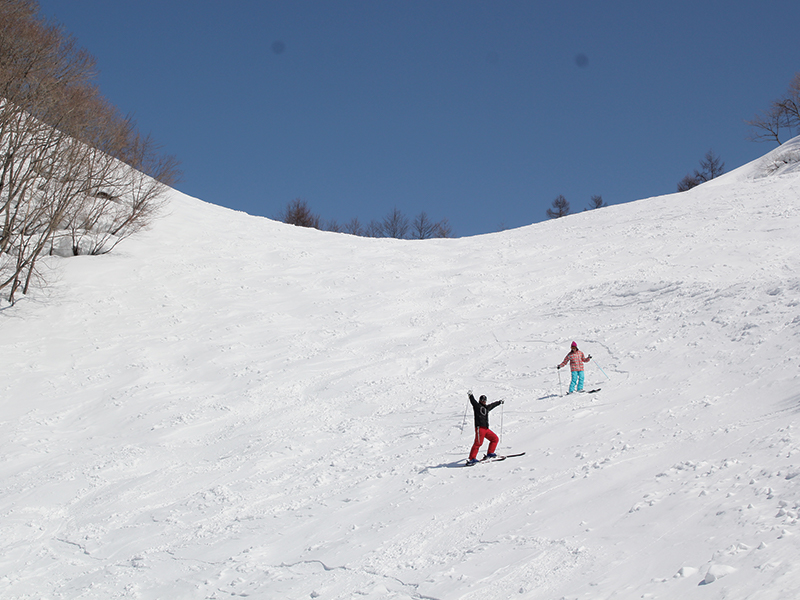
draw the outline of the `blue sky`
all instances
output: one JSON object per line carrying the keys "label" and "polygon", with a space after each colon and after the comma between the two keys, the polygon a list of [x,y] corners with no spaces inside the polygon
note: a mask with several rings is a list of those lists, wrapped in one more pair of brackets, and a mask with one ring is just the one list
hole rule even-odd
{"label": "blue sky", "polygon": [[272,218],[290,201],[300,197],[325,220],[370,222],[397,208],[411,218],[423,210],[433,219],[447,218],[459,237],[541,222],[556,195],[565,195],[575,213],[583,210],[597,193],[610,205],[675,191],[679,179],[696,168],[706,152],[713,148],[730,171],[775,147],[746,140],[750,128],[744,122],[785,92],[800,63],[800,3],[795,0],[578,2],[489,1],[153,0],[40,0],[42,15],[60,22],[98,61],[100,91],[125,114],[133,113],[139,126],[182,162],[184,179],[176,188],[205,201]]}

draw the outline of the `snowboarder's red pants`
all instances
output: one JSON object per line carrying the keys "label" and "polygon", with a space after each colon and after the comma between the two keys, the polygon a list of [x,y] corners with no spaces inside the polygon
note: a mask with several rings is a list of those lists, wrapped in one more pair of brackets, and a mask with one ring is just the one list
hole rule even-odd
{"label": "snowboarder's red pants", "polygon": [[494,453],[498,444],[499,440],[498,436],[488,428],[477,428],[475,440],[470,452],[469,459],[475,459],[482,444],[485,438],[491,443],[489,444],[488,453]]}

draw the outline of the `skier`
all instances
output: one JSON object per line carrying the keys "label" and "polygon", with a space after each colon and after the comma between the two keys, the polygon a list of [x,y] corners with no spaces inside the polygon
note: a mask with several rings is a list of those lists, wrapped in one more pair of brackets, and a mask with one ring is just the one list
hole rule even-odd
{"label": "skier", "polygon": [[592,359],[591,355],[585,356],[578,348],[577,343],[573,341],[571,345],[571,349],[561,364],[557,366],[558,369],[563,368],[569,361],[571,370],[571,381],[568,394],[575,391],[584,392],[584,364]]}
{"label": "skier", "polygon": [[474,444],[471,449],[467,465],[475,465],[478,461],[476,457],[485,438],[490,441],[486,458],[496,458],[495,452],[499,439],[497,435],[489,429],[488,414],[492,409],[504,403],[503,399],[499,401],[487,405],[487,397],[481,394],[479,402],[475,400],[472,391],[468,391],[468,396],[474,412],[475,428],[476,431]]}

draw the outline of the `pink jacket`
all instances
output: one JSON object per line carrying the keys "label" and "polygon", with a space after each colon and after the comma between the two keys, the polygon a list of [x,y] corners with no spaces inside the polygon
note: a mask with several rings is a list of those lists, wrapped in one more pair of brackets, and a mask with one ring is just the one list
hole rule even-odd
{"label": "pink jacket", "polygon": [[559,368],[565,366],[567,362],[570,362],[571,371],[584,371],[584,363],[588,362],[591,359],[586,357],[582,351],[576,350],[576,351],[568,353],[563,362],[559,366]]}

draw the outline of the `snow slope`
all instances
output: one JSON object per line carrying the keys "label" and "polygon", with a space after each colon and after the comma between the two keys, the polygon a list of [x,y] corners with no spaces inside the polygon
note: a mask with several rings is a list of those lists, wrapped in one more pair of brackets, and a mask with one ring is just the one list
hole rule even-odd
{"label": "snow slope", "polygon": [[[51,260],[48,288],[0,311],[3,406],[0,428],[0,597],[24,599],[340,598],[533,599],[635,598],[782,599],[800,597],[800,280],[800,144],[799,137],[761,159],[684,194],[652,198],[487,236],[418,242],[368,239],[291,227],[173,194],[166,217],[107,256]],[[502,435],[500,451],[527,451],[525,456],[463,469],[472,436],[466,390],[506,401],[490,415],[493,429]],[[596,359],[587,366],[587,387],[603,386],[600,393],[563,396],[569,374],[555,370],[573,340]]]}

